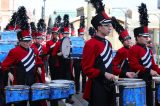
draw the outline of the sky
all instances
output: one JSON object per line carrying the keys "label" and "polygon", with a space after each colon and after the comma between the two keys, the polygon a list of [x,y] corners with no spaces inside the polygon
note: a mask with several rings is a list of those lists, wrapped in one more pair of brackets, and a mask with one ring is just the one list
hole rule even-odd
{"label": "sky", "polygon": [[[87,1],[86,3],[85,0],[46,0],[46,12],[45,10],[46,15],[48,15],[52,14],[54,10],[76,10],[76,8],[86,5],[87,5]],[[133,9],[137,9],[137,5],[138,7],[142,2],[145,3],[146,3],[148,10],[156,10],[157,8],[157,1],[159,0],[103,0],[103,3],[107,6],[111,8],[124,8]],[[36,11],[36,14],[41,14],[41,8],[44,2],[43,1],[45,0],[14,0],[15,2],[16,7],[24,5],[27,9],[33,10],[35,7]]]}

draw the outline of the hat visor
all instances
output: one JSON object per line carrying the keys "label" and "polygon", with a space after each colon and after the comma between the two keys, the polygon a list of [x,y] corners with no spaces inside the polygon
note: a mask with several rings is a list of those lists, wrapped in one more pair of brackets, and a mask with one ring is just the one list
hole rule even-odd
{"label": "hat visor", "polygon": [[71,34],[69,32],[65,32],[62,34]]}
{"label": "hat visor", "polygon": [[126,36],[124,40],[128,40],[132,38],[129,36],[127,36],[127,38]]}
{"label": "hat visor", "polygon": [[57,32],[53,31],[52,31],[52,34],[59,34],[58,30]]}
{"label": "hat visor", "polygon": [[144,33],[142,34],[138,34],[141,36],[146,37],[150,37],[150,34],[148,33]]}
{"label": "hat visor", "polygon": [[103,19],[105,20],[100,21],[100,24],[104,26],[107,26],[113,21],[109,20]]}
{"label": "hat visor", "polygon": [[32,37],[23,37],[22,40],[24,41],[28,41],[32,40]]}
{"label": "hat visor", "polygon": [[35,38],[37,39],[43,39],[43,37],[41,36],[37,37]]}

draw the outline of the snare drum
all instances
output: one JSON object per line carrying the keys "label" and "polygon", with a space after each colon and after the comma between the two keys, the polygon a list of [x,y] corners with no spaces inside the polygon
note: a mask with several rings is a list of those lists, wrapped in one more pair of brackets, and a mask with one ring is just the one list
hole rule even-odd
{"label": "snare drum", "polygon": [[117,88],[116,91],[116,93],[120,96],[117,98],[121,98],[117,101],[118,106],[146,106],[146,85],[144,81],[116,81],[115,83]]}
{"label": "snare drum", "polygon": [[32,93],[31,100],[33,101],[45,99],[49,99],[49,96],[50,90],[49,86],[46,85],[41,83],[36,83],[32,85],[31,88],[32,92],[30,93]]}
{"label": "snare drum", "polygon": [[153,94],[154,98],[153,96],[154,100],[153,100],[155,104],[155,100],[156,101],[160,104],[160,77],[153,77],[152,85],[153,89]]}
{"label": "snare drum", "polygon": [[81,37],[66,37],[63,39],[62,46],[62,53],[64,58],[74,58],[78,59],[82,58],[82,56],[84,45],[85,43],[83,38]]}
{"label": "snare drum", "polygon": [[52,80],[51,83],[64,84],[68,85],[69,87],[69,93],[70,95],[75,94],[75,85],[74,81],[68,80]]}
{"label": "snare drum", "polygon": [[52,83],[48,84],[50,88],[50,96],[49,98],[50,100],[55,99],[63,99],[69,97],[69,86],[64,84],[59,84]]}
{"label": "snare drum", "polygon": [[6,103],[12,103],[16,102],[29,100],[29,91],[30,87],[29,86],[21,85],[14,85],[10,86],[6,86],[5,89],[5,93]]}

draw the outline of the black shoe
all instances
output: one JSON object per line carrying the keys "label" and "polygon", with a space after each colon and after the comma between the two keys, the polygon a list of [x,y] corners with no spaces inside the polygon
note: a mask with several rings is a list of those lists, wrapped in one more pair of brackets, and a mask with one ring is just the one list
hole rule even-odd
{"label": "black shoe", "polygon": [[71,99],[66,99],[66,101],[65,102],[70,104],[74,104],[74,101]]}

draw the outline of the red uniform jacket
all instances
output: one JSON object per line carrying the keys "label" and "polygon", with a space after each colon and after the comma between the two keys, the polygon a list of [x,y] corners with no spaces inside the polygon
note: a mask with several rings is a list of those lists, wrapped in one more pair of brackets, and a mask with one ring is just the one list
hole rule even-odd
{"label": "red uniform jacket", "polygon": [[103,38],[97,37],[99,36],[94,36],[94,37],[87,41],[84,47],[83,51],[82,62],[81,61],[82,66],[82,70],[87,77],[88,77],[88,81],[87,81],[83,97],[84,99],[89,100],[90,98],[90,93],[92,84],[92,80],[98,77],[100,77],[104,78],[104,73],[107,72],[111,73],[112,63],[111,65],[113,57],[112,56],[112,49],[111,45],[109,41]]}
{"label": "red uniform jacket", "polygon": [[58,41],[55,39],[53,39],[46,42],[46,50],[49,55],[50,53],[51,51],[52,53],[53,47],[56,45],[54,44]]}
{"label": "red uniform jacket", "polygon": [[55,60],[54,63],[54,67],[59,68],[60,68],[60,64],[62,60],[62,56],[58,56],[57,54],[61,51],[61,44],[62,40],[58,40],[55,44],[54,49],[52,52],[52,56]]}
{"label": "red uniform jacket", "polygon": [[116,75],[120,75],[122,77],[126,77],[126,72],[130,72],[131,70],[129,66],[128,60],[128,56],[129,48],[123,47],[119,49],[116,54],[114,58],[112,63],[113,65],[113,73]]}
{"label": "red uniform jacket", "polygon": [[160,70],[157,65],[156,65],[154,61],[152,52],[151,51],[148,47],[138,44],[136,44],[130,48],[128,57],[130,66],[132,70],[133,69],[135,71],[140,71],[140,73],[149,73],[150,71],[150,69],[152,69],[158,72],[158,74],[160,74]]}
{"label": "red uniform jacket", "polygon": [[40,67],[42,63],[42,62],[38,56],[38,52],[30,48],[28,49],[26,49],[20,46],[18,46],[10,50],[9,54],[8,55],[4,61],[2,63],[2,70],[4,71],[8,71],[10,67],[10,66],[14,66],[14,80],[13,84],[20,84],[25,85],[25,84],[29,85],[33,84],[35,80],[34,76],[36,69],[35,71],[35,66]]}

